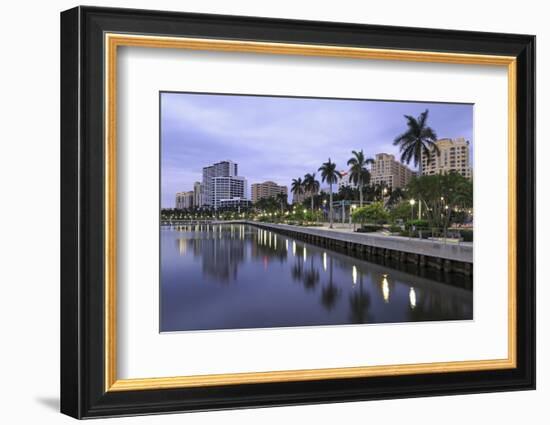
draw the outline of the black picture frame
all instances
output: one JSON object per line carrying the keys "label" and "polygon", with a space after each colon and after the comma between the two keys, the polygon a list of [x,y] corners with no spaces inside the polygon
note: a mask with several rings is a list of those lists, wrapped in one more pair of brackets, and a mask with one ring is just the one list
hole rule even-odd
{"label": "black picture frame", "polygon": [[[76,418],[84,418],[268,406],[305,404],[535,389],[535,37],[530,35],[504,34],[321,22],[91,7],[77,7],[61,13],[61,412]],[[105,392],[104,294],[104,177],[105,173],[103,137],[104,131],[104,32],[130,33],[305,44],[513,56],[517,59],[517,367],[512,369],[288,382],[114,392]]]}

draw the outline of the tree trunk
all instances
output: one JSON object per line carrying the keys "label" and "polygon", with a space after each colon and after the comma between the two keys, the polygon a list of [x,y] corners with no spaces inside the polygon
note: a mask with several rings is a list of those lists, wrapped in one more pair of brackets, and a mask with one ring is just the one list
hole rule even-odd
{"label": "tree trunk", "polygon": [[330,184],[329,187],[329,203],[330,201],[329,210],[329,228],[333,228],[333,214],[332,195],[332,184]]}
{"label": "tree trunk", "polygon": [[314,205],[314,195],[312,191],[311,196],[311,211],[313,215]]}
{"label": "tree trunk", "polygon": [[360,198],[360,207],[364,206],[363,205],[363,198],[362,183],[358,185]]}

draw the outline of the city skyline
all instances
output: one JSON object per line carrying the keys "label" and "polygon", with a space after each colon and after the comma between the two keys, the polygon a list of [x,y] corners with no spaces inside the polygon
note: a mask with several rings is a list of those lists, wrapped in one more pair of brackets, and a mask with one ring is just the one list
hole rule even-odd
{"label": "city skyline", "polygon": [[[438,138],[464,138],[473,142],[473,105],[391,101],[276,97],[177,93],[161,93],[161,208],[174,208],[176,192],[192,191],[194,183],[202,181],[202,168],[227,159],[239,164],[239,174],[247,179],[249,188],[252,184],[270,181],[289,188],[292,178],[300,177],[309,172],[317,172],[318,167],[330,157],[337,165],[338,170],[345,170],[352,150],[363,150],[368,158],[380,153],[392,154],[399,160],[399,148],[393,145],[393,139],[406,130],[404,115],[417,116],[426,109],[430,111],[428,123],[437,132]],[[412,162],[409,166],[412,170],[417,170]],[[293,198],[289,192],[289,201]]]}

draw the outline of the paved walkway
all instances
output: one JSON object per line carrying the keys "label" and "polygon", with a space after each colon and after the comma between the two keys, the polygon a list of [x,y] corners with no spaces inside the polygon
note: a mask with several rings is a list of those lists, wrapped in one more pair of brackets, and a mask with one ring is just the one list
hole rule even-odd
{"label": "paved walkway", "polygon": [[469,242],[459,242],[445,241],[410,238],[399,236],[386,235],[381,233],[361,233],[355,232],[349,227],[345,228],[311,227],[298,226],[294,225],[253,222],[247,222],[250,224],[263,226],[275,230],[280,229],[291,230],[295,232],[331,238],[342,241],[367,245],[376,247],[441,258],[462,262],[473,263],[473,243]]}

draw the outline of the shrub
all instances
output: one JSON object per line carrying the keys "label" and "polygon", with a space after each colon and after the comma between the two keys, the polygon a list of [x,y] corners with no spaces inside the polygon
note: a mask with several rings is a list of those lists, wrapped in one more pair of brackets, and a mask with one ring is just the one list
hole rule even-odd
{"label": "shrub", "polygon": [[406,229],[411,228],[411,226],[413,226],[417,229],[422,228],[428,228],[429,226],[429,222],[426,220],[420,220],[417,219],[413,220],[408,220],[406,224]]}
{"label": "shrub", "polygon": [[467,230],[460,230],[460,235],[465,242],[473,242],[473,230],[469,230],[469,229]]}
{"label": "shrub", "polygon": [[[413,231],[409,229],[405,229],[407,230],[401,230],[399,234],[404,237],[419,238],[420,236],[420,234],[418,230]],[[426,239],[428,236],[427,232],[421,232],[422,234],[422,239]]]}
{"label": "shrub", "polygon": [[382,229],[382,227],[377,225],[363,225],[363,226],[357,229],[356,232],[364,233],[368,233],[375,232],[381,229]]}
{"label": "shrub", "polygon": [[394,225],[390,225],[388,229],[391,233],[400,233],[402,231],[402,227],[400,226]]}

